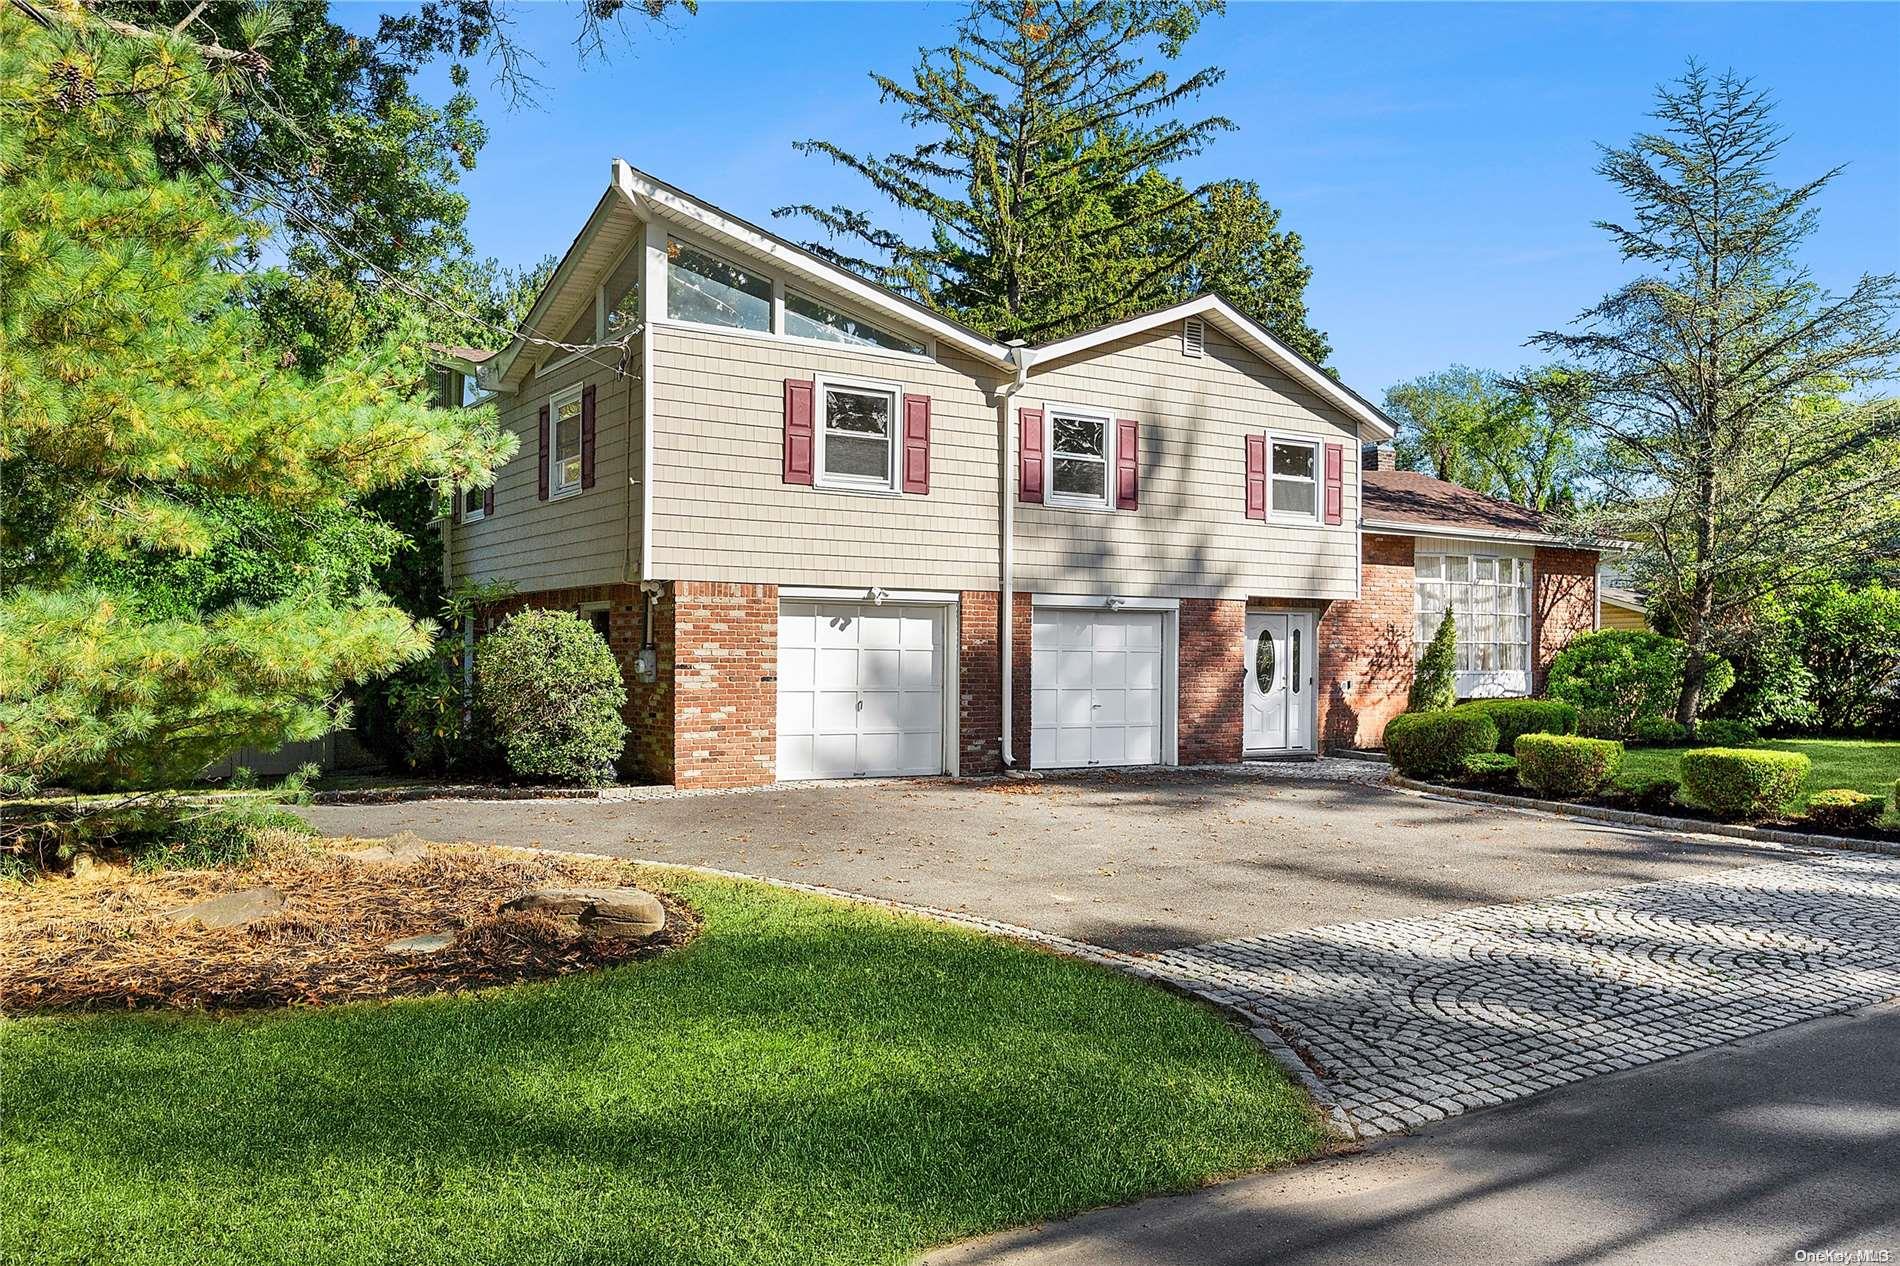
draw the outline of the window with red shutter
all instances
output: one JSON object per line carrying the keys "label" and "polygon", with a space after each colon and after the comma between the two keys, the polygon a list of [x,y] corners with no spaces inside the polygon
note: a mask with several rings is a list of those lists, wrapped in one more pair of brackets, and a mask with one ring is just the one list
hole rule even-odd
{"label": "window with red shutter", "polygon": [[1136,420],[1117,420],[1115,505],[1118,510],[1136,510],[1139,506],[1139,425]]}
{"label": "window with red shutter", "polygon": [[812,380],[785,379],[784,387],[783,481],[788,484],[812,485],[814,472],[813,401],[814,385]]}
{"label": "window with red shutter", "polygon": [[1266,439],[1264,435],[1247,435],[1245,439],[1245,513],[1247,518],[1265,521],[1267,514]]}
{"label": "window with red shutter", "polygon": [[580,485],[583,490],[593,487],[595,482],[596,416],[596,386],[590,383],[584,387],[582,397],[581,430],[581,472]]}
{"label": "window with red shutter", "polygon": [[926,396],[905,395],[903,399],[902,489],[905,494],[928,495],[930,478],[931,400]]}
{"label": "window with red shutter", "polygon": [[1044,414],[1040,409],[1020,408],[1019,413],[1019,498],[1023,503],[1040,504],[1044,501]]}
{"label": "window with red shutter", "polygon": [[537,467],[538,471],[538,499],[546,502],[549,498],[550,407],[545,403],[538,411],[538,424],[539,438]]}
{"label": "window with red shutter", "polygon": [[1325,477],[1324,498],[1325,522],[1330,525],[1339,525],[1343,519],[1343,445],[1328,442],[1325,446],[1324,473]]}

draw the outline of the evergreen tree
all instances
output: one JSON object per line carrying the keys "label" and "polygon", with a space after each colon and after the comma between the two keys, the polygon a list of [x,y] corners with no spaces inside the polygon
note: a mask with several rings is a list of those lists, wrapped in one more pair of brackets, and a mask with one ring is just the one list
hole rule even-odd
{"label": "evergreen tree", "polygon": [[1630,200],[1633,216],[1627,224],[1602,224],[1629,260],[1648,270],[1584,313],[1575,332],[1543,332],[1532,341],[1576,361],[1592,379],[1591,421],[1604,449],[1602,526],[1641,545],[1636,571],[1653,600],[1671,609],[1690,653],[1676,712],[1679,723],[1696,721],[1707,666],[1724,649],[1725,630],[1766,593],[1793,591],[1890,547],[1900,523],[1900,400],[1860,394],[1900,375],[1900,276],[1865,274],[1844,293],[1824,293],[1795,256],[1816,225],[1815,198],[1840,169],[1788,189],[1770,172],[1785,140],[1767,96],[1731,73],[1713,80],[1693,63],[1679,82],[1659,90],[1654,114],[1663,128],[1605,153],[1599,171]]}
{"label": "evergreen tree", "polygon": [[1456,703],[1457,630],[1454,612],[1448,607],[1432,640],[1418,660],[1408,698],[1407,712],[1419,712],[1449,708]]}
{"label": "evergreen tree", "polygon": [[120,32],[74,6],[43,27],[11,6],[0,7],[0,490],[0,779],[18,788],[47,778],[96,784],[165,782],[187,777],[237,747],[318,735],[338,721],[340,688],[420,654],[427,632],[374,595],[343,596],[326,584],[287,586],[261,605],[234,599],[214,618],[178,618],[115,569],[114,559],[201,554],[218,545],[223,498],[320,519],[374,490],[416,477],[481,483],[507,448],[490,411],[433,411],[423,394],[420,331],[406,323],[362,360],[299,374],[293,357],[266,348],[262,322],[235,299],[234,261],[249,228],[228,210],[204,160],[161,162],[161,156],[215,153],[243,94],[260,91],[256,61],[210,54],[169,33]]}

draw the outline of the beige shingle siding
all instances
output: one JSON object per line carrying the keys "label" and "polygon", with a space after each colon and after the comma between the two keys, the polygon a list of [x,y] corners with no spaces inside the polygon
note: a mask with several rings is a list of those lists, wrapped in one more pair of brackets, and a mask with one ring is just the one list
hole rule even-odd
{"label": "beige shingle siding", "polygon": [[[502,424],[520,437],[520,448],[497,477],[494,517],[473,523],[453,525],[453,568],[456,581],[506,579],[521,592],[628,580],[638,564],[637,552],[629,556],[629,481],[638,477],[639,441],[639,360],[637,345],[624,378],[616,375],[612,353],[599,352],[531,378],[517,395],[500,398]],[[544,502],[538,500],[538,410],[551,396],[579,383],[592,383],[596,390],[595,486]],[[637,533],[638,498],[631,506]]]}
{"label": "beige shingle siding", "polygon": [[[1096,407],[1141,423],[1141,482],[1139,511],[1100,512],[1019,504],[1015,563],[1018,589],[1055,592],[1112,592],[1147,596],[1223,598],[1257,597],[1353,598],[1357,580],[1358,432],[1352,420],[1235,344],[1210,321],[1203,358],[1182,356],[1179,325],[1160,328],[1035,371],[1011,408],[1048,404]],[[1264,431],[1313,437],[1343,445],[1342,523],[1336,526],[1250,521],[1244,517],[1245,435]]]}
{"label": "beige shingle siding", "polygon": [[[993,588],[997,582],[997,413],[987,393],[993,383],[975,363],[947,354],[935,361],[669,325],[655,325],[653,378],[655,463],[652,572],[656,578],[947,590]],[[784,483],[783,478],[783,380],[816,376],[857,377],[900,383],[907,393],[930,395],[932,402],[930,494],[877,497]]]}

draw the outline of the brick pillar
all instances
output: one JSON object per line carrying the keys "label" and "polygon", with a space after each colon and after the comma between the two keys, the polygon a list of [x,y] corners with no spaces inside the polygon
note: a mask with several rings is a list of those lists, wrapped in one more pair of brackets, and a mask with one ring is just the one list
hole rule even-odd
{"label": "brick pillar", "polygon": [[627,762],[630,773],[644,781],[671,784],[675,776],[674,662],[675,658],[674,625],[675,607],[673,586],[667,585],[653,602],[652,635],[656,652],[656,672],[653,682],[642,682],[636,674],[637,658],[642,646],[644,598],[635,587],[634,602],[627,619],[625,641],[621,640],[620,608],[615,607],[615,651],[621,663],[629,694],[626,716],[631,732]]}
{"label": "brick pillar", "polygon": [[1415,540],[1410,537],[1366,535],[1363,540],[1361,597],[1357,600],[1333,602],[1318,623],[1320,690],[1318,727],[1322,745],[1365,747],[1380,745],[1386,723],[1405,709],[1414,674],[1415,580]]}
{"label": "brick pillar", "polygon": [[730,787],[768,784],[775,781],[778,597],[776,585],[679,581],[672,583],[673,685],[674,715],[673,780],[679,787]]}
{"label": "brick pillar", "polygon": [[958,709],[960,774],[968,776],[1000,772],[1001,699],[1000,636],[997,593],[990,591],[964,591],[960,593],[957,639],[959,690]]}
{"label": "brick pillar", "polygon": [[1244,722],[1244,679],[1243,646],[1246,604],[1243,600],[1182,599],[1179,610],[1178,705],[1177,716],[1179,760],[1182,765],[1230,763],[1241,760]]}
{"label": "brick pillar", "polygon": [[1031,769],[1032,667],[1033,596],[1030,592],[1015,592],[1012,607],[1013,712],[1012,719],[1012,753],[1015,769]]}
{"label": "brick pillar", "polygon": [[1598,598],[1596,586],[1598,555],[1596,551],[1540,546],[1534,550],[1532,608],[1533,692],[1542,694],[1551,661],[1576,635],[1594,630]]}

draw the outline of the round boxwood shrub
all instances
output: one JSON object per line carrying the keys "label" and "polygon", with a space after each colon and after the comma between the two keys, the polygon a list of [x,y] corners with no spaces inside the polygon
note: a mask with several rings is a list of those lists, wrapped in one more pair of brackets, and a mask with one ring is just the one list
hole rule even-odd
{"label": "round boxwood shrub", "polygon": [[1850,834],[1870,830],[1879,822],[1885,807],[1882,799],[1853,789],[1837,788],[1816,792],[1808,801],[1807,816],[1810,821],[1826,830]]}
{"label": "round boxwood shrub", "polygon": [[1519,783],[1541,795],[1556,798],[1569,798],[1594,794],[1615,776],[1625,755],[1623,745],[1618,741],[1565,735],[1534,733],[1520,736],[1515,743]]}
{"label": "round boxwood shrub", "polygon": [[620,714],[628,696],[612,651],[592,627],[567,611],[526,610],[509,617],[477,646],[475,672],[478,702],[513,772],[523,778],[595,785],[610,781],[628,735]]}
{"label": "round boxwood shrub", "polygon": [[1766,816],[1782,811],[1798,797],[1810,769],[1810,760],[1803,754],[1772,751],[1722,748],[1688,750],[1679,760],[1683,787],[1691,797],[1721,817],[1741,819]]}
{"label": "round boxwood shrub", "polygon": [[1739,721],[1717,718],[1698,721],[1694,734],[1695,741],[1703,745],[1721,747],[1742,747],[1757,741],[1760,735],[1754,727]]}
{"label": "round boxwood shrub", "polygon": [[1542,699],[1501,698],[1472,700],[1458,705],[1456,710],[1476,712],[1487,716],[1497,725],[1499,732],[1499,751],[1507,753],[1513,750],[1517,737],[1526,733],[1575,734],[1578,728],[1579,714],[1575,707],[1561,701]]}
{"label": "round boxwood shrub", "polygon": [[1634,745],[1665,747],[1683,745],[1688,739],[1688,728],[1668,717],[1643,717],[1637,719],[1631,728],[1631,740]]}
{"label": "round boxwood shrub", "polygon": [[1398,771],[1409,777],[1435,777],[1461,773],[1466,756],[1495,752],[1498,745],[1498,727],[1489,717],[1479,712],[1444,709],[1433,711],[1401,714],[1386,725],[1384,738],[1387,756]]}

